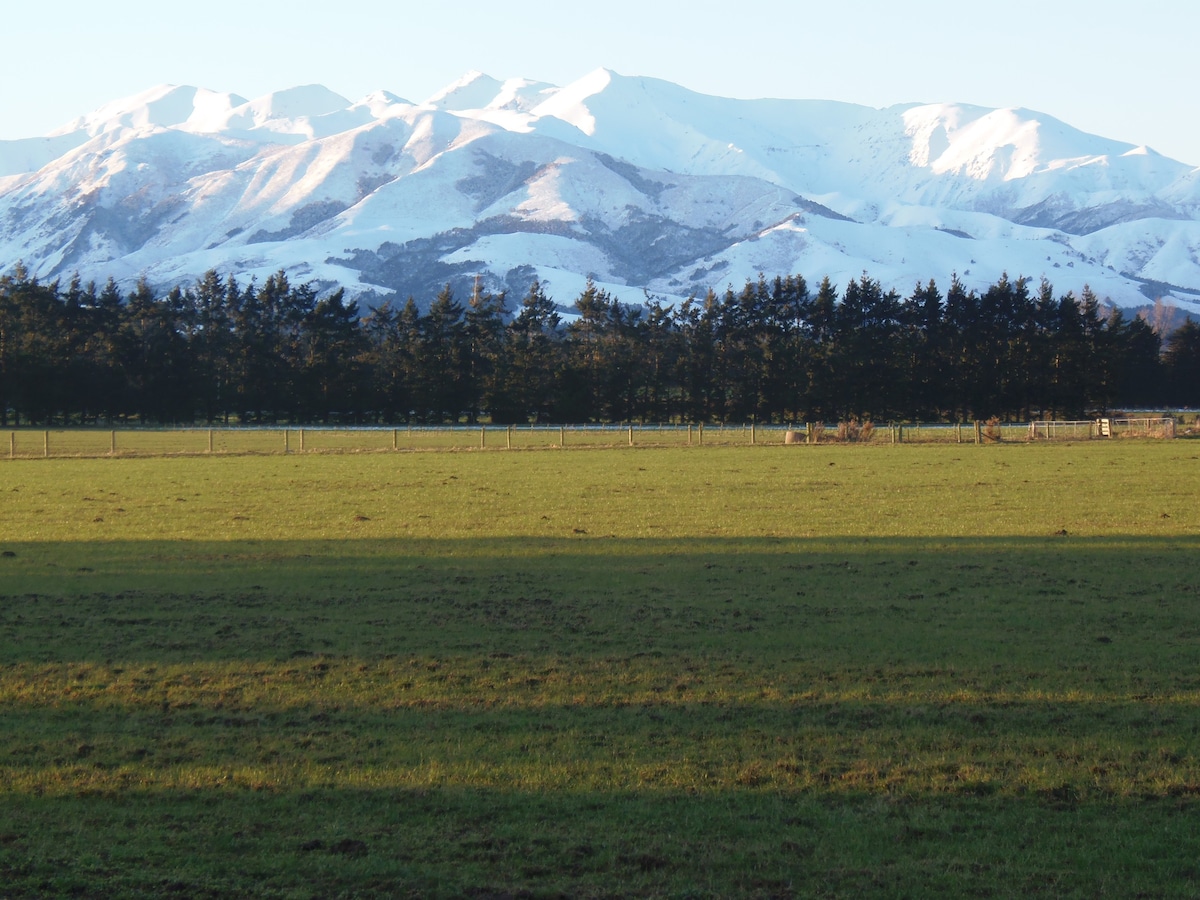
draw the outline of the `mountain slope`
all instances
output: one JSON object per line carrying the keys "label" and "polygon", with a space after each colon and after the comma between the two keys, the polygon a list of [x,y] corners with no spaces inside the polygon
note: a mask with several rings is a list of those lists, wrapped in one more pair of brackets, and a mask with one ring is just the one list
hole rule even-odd
{"label": "mountain slope", "polygon": [[163,86],[107,105],[44,138],[0,142],[0,265],[19,262],[44,279],[79,272],[86,278],[148,279],[162,285],[191,281],[211,267],[244,278],[286,269],[292,277],[345,286],[354,294],[430,297],[442,283],[484,278],[493,286],[523,293],[536,273],[567,304],[589,276],[623,298],[639,302],[646,291],[670,299],[768,274],[796,273],[843,283],[864,271],[898,289],[956,273],[968,286],[988,284],[1004,272],[1051,280],[1059,291],[1092,288],[1120,305],[1135,306],[1167,287],[1178,304],[1200,310],[1200,171],[1149,150],[1084,133],[1041,113],[950,104],[906,105],[881,110],[824,100],[725,100],[655,79],[626,77],[602,68],[562,88],[523,79],[498,80],[473,71],[419,105],[380,90],[355,103],[313,84],[251,100],[192,87]]}

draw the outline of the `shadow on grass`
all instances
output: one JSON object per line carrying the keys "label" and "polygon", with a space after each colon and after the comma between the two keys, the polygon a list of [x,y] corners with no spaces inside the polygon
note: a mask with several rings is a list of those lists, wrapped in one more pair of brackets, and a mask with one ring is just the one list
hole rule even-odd
{"label": "shadow on grass", "polygon": [[768,793],[580,792],[541,794],[500,790],[433,789],[382,791],[351,790],[264,794],[199,791],[176,794],[131,791],[118,797],[0,798],[5,825],[0,837],[0,875],[8,897],[145,895],[228,896],[878,896],[1193,896],[1200,885],[1200,842],[1189,812],[1164,802],[1081,805],[1032,799],[963,798],[941,802],[856,796],[837,799]]}
{"label": "shadow on grass", "polygon": [[610,658],[642,653],[751,659],[760,665],[805,658],[828,666],[1113,667],[1136,672],[1196,669],[1200,616],[1194,566],[1200,537],[893,539],[760,539],[618,540],[584,536],[571,540],[504,539],[424,541],[9,543],[0,559],[0,662],[278,660],[311,654],[354,657],[523,654]]}
{"label": "shadow on grass", "polygon": [[618,540],[583,534],[565,540],[6,543],[0,561],[0,891],[4,896],[182,894],[193,896],[479,896],[748,895],[753,896],[1194,895],[1196,890],[1200,637],[1195,538],[748,539]]}

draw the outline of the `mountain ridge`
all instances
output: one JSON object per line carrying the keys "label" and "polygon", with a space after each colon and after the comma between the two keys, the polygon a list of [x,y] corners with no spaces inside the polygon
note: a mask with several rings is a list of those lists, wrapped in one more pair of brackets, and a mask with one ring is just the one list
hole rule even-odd
{"label": "mountain ridge", "polygon": [[864,272],[903,291],[919,280],[959,278],[968,286],[990,283],[1003,272],[1051,280],[1059,290],[1091,289],[1121,306],[1138,306],[1170,284],[1169,302],[1200,312],[1200,170],[1143,147],[1086,133],[1041,112],[950,103],[904,104],[882,109],[824,100],[736,100],[699,94],[670,82],[598,69],[565,86],[470,72],[419,104],[380,89],[354,102],[319,85],[299,86],[252,99],[196,87],[163,85],[101,107],[42,137],[0,143],[0,272],[20,262],[39,277],[146,278],[157,284],[189,283],[211,267],[244,278],[277,271],[362,296],[431,295],[442,284],[486,279],[490,287],[522,292],[535,274],[564,302],[589,279],[635,303],[648,292],[671,301],[768,272],[844,282]]}

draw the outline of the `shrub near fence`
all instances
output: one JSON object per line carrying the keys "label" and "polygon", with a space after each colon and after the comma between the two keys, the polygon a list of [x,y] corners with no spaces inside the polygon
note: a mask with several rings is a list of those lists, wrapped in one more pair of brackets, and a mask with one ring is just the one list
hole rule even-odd
{"label": "shrub near fence", "polygon": [[221,454],[333,453],[561,449],[637,446],[654,447],[756,445],[808,445],[838,443],[883,444],[961,444],[1094,439],[1102,436],[1162,438],[1175,437],[1175,421],[1170,417],[1109,419],[1109,435],[1102,435],[1101,420],[1064,422],[936,424],[813,423],[798,425],[554,425],[518,426],[484,425],[379,427],[115,429],[10,430],[6,457],[16,459],[113,456],[118,457]]}

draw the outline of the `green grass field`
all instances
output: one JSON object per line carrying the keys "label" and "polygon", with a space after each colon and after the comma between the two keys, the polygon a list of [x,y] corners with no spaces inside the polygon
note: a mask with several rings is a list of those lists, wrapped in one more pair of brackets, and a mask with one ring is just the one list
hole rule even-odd
{"label": "green grass field", "polygon": [[632,448],[556,451],[0,460],[0,897],[85,896],[880,896],[1194,896],[1200,892],[1200,459],[1200,445],[1182,440],[1052,445]]}

